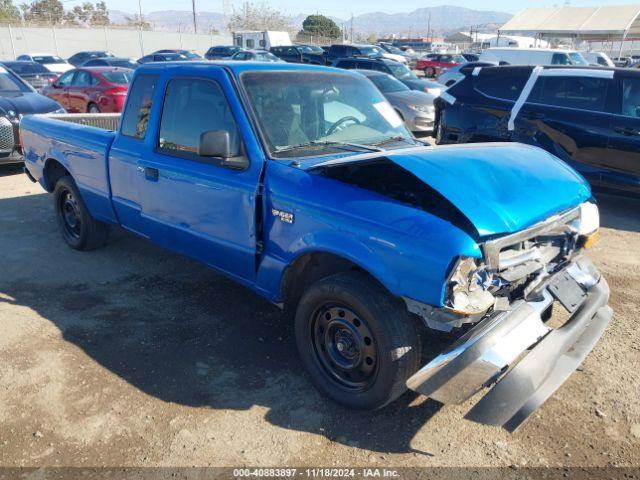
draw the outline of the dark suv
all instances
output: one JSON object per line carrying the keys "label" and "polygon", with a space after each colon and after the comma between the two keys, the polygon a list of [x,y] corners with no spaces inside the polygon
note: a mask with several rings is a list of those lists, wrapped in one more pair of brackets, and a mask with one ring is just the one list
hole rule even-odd
{"label": "dark suv", "polygon": [[205,54],[205,58],[208,60],[215,60],[228,59],[236,53],[243,49],[238,46],[214,46],[209,48]]}
{"label": "dark suv", "polygon": [[[544,67],[541,71],[530,66],[500,66],[460,70],[466,76],[447,90],[445,97],[436,99],[436,139],[439,144],[496,141],[514,141],[539,146],[559,157],[578,170],[592,185],[629,193],[640,194],[640,71],[626,69],[575,67]],[[530,78],[533,85],[530,90],[524,88]]]}
{"label": "dark suv", "polygon": [[358,57],[381,58],[384,52],[381,48],[373,45],[353,45],[335,44],[330,46],[330,47],[326,53],[326,59],[327,65],[331,65],[338,59],[350,57]]}
{"label": "dark suv", "polygon": [[297,45],[272,47],[270,51],[272,54],[289,63],[306,63],[319,65],[323,65],[326,63],[324,50],[320,47],[312,45],[305,45],[299,44]]}
{"label": "dark suv", "polygon": [[418,77],[406,66],[396,61],[380,58],[342,58],[335,61],[333,65],[338,68],[348,69],[371,70],[379,71],[390,75],[396,78],[411,89],[425,92],[438,96],[445,88],[443,85],[435,81],[423,79]]}

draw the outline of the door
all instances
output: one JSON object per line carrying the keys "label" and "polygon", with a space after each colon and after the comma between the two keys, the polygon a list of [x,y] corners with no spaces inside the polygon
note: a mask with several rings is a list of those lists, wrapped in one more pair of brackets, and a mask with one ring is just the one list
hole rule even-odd
{"label": "door", "polygon": [[60,77],[56,81],[51,89],[47,93],[48,96],[53,99],[59,103],[68,111],[70,110],[68,94],[68,89],[72,82],[76,71],[70,71],[65,73]]}
{"label": "door", "polygon": [[[514,140],[539,146],[564,160],[575,168],[594,184],[599,183],[603,167],[606,163],[609,134],[610,114],[606,112],[606,97],[613,80],[599,76],[588,76],[585,72],[582,76],[551,74],[559,70],[543,70],[515,122]],[[549,76],[543,76],[550,71]]]}
{"label": "door", "polygon": [[[200,77],[172,76],[165,85],[158,136],[151,151],[138,161],[138,177],[142,217],[147,236],[159,244],[189,256],[225,272],[246,284],[252,284],[255,276],[256,248],[255,223],[256,192],[263,163],[261,155],[251,158],[246,169],[236,169],[225,166],[220,158],[204,157],[198,154],[201,135],[209,131],[228,131],[231,138],[240,142],[239,124],[248,130],[248,125],[229,79],[222,70],[212,70]],[[242,146],[236,154],[245,157],[248,150]]]}
{"label": "door", "polygon": [[84,113],[88,111],[88,105],[97,88],[98,82],[87,70],[78,70],[71,84],[68,88],[68,95],[69,111],[75,113]]}
{"label": "door", "polygon": [[636,192],[640,191],[640,76],[625,72],[619,74],[616,84],[617,88],[614,92],[613,108],[615,113],[611,117],[611,135],[608,147],[609,154],[603,159],[608,171],[603,172],[603,182],[624,189],[630,189]]}

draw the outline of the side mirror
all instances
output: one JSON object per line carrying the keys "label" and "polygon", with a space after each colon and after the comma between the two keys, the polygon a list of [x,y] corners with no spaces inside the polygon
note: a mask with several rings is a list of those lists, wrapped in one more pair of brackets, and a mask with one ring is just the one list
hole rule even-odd
{"label": "side mirror", "polygon": [[212,130],[201,133],[198,151],[198,155],[202,157],[209,157],[222,158],[224,165],[234,168],[246,168],[248,165],[248,161],[245,156],[241,155],[240,150],[240,143],[237,135],[232,136],[229,131],[223,130]]}

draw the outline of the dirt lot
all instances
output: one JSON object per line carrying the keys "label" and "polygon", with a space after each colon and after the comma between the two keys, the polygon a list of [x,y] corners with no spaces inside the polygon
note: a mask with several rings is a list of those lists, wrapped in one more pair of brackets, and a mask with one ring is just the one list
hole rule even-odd
{"label": "dirt lot", "polygon": [[640,465],[640,341],[638,318],[640,303],[640,202],[601,197],[602,238],[592,255],[612,286],[613,323],[581,369],[515,434],[466,422],[462,417],[472,403],[450,408],[410,394],[378,413],[350,412],[323,399],[312,387],[298,361],[290,324],[280,311],[243,288],[194,263],[167,252],[122,231],[115,232],[106,248],[85,254],[66,248],[54,223],[49,196],[17,171],[3,168],[0,175],[0,466],[209,466],[347,466],[450,466],[573,465],[577,466]]}

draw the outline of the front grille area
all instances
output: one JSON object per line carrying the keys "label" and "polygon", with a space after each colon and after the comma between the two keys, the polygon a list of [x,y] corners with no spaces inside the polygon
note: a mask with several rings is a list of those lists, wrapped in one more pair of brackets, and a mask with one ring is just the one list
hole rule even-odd
{"label": "front grille area", "polygon": [[7,152],[13,151],[15,144],[14,131],[14,127],[12,123],[5,117],[0,117],[0,151]]}

